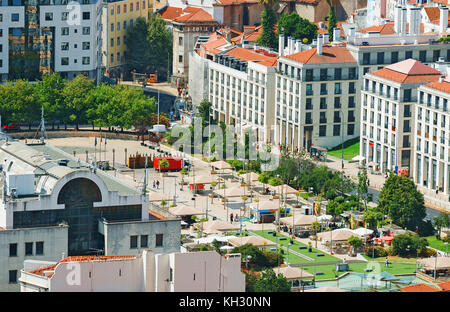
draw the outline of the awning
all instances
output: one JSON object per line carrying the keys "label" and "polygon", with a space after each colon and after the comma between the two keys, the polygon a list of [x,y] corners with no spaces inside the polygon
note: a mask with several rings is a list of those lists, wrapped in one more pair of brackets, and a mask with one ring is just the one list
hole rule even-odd
{"label": "awning", "polygon": [[219,170],[230,169],[232,169],[232,166],[228,163],[222,160],[214,162],[213,163],[212,161],[211,166]]}

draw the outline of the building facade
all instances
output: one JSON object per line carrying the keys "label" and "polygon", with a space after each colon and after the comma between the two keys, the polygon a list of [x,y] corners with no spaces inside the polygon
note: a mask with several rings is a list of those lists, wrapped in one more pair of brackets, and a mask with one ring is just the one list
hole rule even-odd
{"label": "building facade", "polygon": [[117,77],[124,68],[126,53],[126,37],[127,29],[133,26],[138,18],[149,19],[152,12],[152,6],[153,0],[119,0],[117,1],[109,1],[103,4],[102,25],[102,64],[109,76]]}
{"label": "building facade", "polygon": [[388,170],[406,170],[411,177],[414,173],[413,168],[415,137],[415,127],[414,117],[416,113],[417,93],[418,87],[429,82],[437,81],[441,75],[439,71],[412,59],[387,66],[383,69],[369,73],[364,76],[364,86],[361,91],[361,122],[360,155],[365,158],[366,164],[378,167],[381,172]]}
{"label": "building facade", "polygon": [[418,88],[418,95],[417,108],[415,112],[416,145],[414,163],[414,182],[420,186],[449,195],[449,169],[450,141],[449,135],[450,127],[450,116],[448,104],[450,100],[450,84],[447,80],[442,79],[423,85]]}
{"label": "building facade", "polygon": [[[323,148],[331,148],[338,145],[343,141],[359,136],[358,112],[359,102],[357,95],[358,69],[356,61],[346,47],[339,47],[323,46],[321,34],[319,36],[317,47],[280,57],[278,64],[276,86],[276,146],[284,146],[293,151],[301,149],[309,150],[313,146],[319,146]],[[290,46],[295,45],[291,41]]]}
{"label": "building facade", "polygon": [[75,2],[69,2],[65,0],[35,2],[31,1],[10,1],[2,0],[0,4],[0,72],[2,80],[25,78],[31,80],[38,80],[44,73],[59,72],[63,78],[72,79],[79,74],[83,74],[94,80],[99,79],[101,62],[101,1],[95,0],[82,0]]}
{"label": "building facade", "polygon": [[100,254],[106,255],[129,254],[140,254],[142,250],[150,248],[156,253],[178,252],[180,247],[180,220],[163,211],[154,212],[154,208],[149,209],[148,194],[143,190],[137,189],[77,158],[47,144],[28,145],[18,142],[4,141],[0,149],[3,179],[2,184],[2,201],[0,205],[0,235],[1,249],[0,265],[3,269],[0,273],[0,290],[5,291],[18,290],[16,277],[26,259],[53,261],[60,259],[62,254],[69,256]]}
{"label": "building facade", "polygon": [[222,256],[214,251],[185,253],[156,254],[146,249],[141,255],[131,256],[108,256],[68,257],[56,263],[51,264],[34,261],[25,261],[24,268],[21,272],[20,283],[22,292],[98,292],[102,291],[115,292],[144,292],[245,292],[245,276],[241,271],[241,254],[229,254]]}

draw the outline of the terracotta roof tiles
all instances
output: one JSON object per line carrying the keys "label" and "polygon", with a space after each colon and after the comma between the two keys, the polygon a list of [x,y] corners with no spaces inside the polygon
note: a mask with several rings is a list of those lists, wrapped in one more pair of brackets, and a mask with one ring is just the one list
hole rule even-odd
{"label": "terracotta roof tiles", "polygon": [[211,15],[207,12],[201,8],[187,7],[183,9],[181,8],[168,6],[163,9],[160,13],[161,17],[166,20],[181,22],[213,22],[215,21]]}
{"label": "terracotta roof tiles", "polygon": [[315,48],[293,54],[284,57],[293,60],[300,63],[307,64],[315,64],[338,63],[356,63],[355,59],[346,47],[323,47],[321,55],[317,54],[317,48]]}
{"label": "terracotta roof tiles", "polygon": [[262,65],[266,66],[271,67],[275,66],[279,55],[275,55],[267,53],[267,51],[265,55],[261,53],[265,53],[261,50],[260,53],[254,52],[253,50],[241,48],[242,47],[236,47],[224,53],[228,55],[248,62],[249,61],[255,62]]}
{"label": "terracotta roof tiles", "polygon": [[421,284],[412,285],[403,287],[400,289],[405,292],[440,292],[440,290],[438,288],[431,286],[430,285],[421,283]]}
{"label": "terracotta roof tiles", "polygon": [[450,281],[446,281],[448,282],[439,283],[438,285],[442,290],[446,292],[450,292]]}
{"label": "terracotta roof tiles", "polygon": [[441,82],[437,81],[435,81],[425,85],[425,87],[431,88],[442,92],[449,93],[450,95],[450,82],[446,81]]}
{"label": "terracotta roof tiles", "polygon": [[416,60],[412,59],[408,59],[385,67],[385,68],[375,71],[369,74],[376,76],[396,82],[401,83],[413,83],[411,84],[420,83],[425,83],[437,81],[442,74],[437,70],[426,65]]}

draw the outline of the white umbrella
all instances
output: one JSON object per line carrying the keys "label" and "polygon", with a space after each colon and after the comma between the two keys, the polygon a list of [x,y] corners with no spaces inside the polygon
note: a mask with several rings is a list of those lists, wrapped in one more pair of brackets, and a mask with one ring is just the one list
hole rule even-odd
{"label": "white umbrella", "polygon": [[328,221],[332,219],[332,216],[330,215],[322,215],[317,218],[319,222],[326,221]]}
{"label": "white umbrella", "polygon": [[353,232],[359,236],[364,236],[371,235],[374,231],[370,229],[364,228],[359,228],[351,231],[353,231]]}
{"label": "white umbrella", "polygon": [[227,246],[224,246],[220,247],[220,250],[231,250],[235,248],[236,247],[225,245]]}

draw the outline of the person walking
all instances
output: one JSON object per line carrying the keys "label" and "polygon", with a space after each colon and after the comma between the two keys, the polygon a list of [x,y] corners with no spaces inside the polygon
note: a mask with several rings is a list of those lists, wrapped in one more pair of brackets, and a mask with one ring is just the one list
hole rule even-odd
{"label": "person walking", "polygon": [[159,188],[160,182],[158,181],[160,180],[156,180],[156,185],[158,190]]}
{"label": "person walking", "polygon": [[388,257],[386,257],[385,262],[385,267],[388,267],[389,264]]}
{"label": "person walking", "polygon": [[156,183],[154,179],[153,181],[153,189],[157,188],[156,187]]}
{"label": "person walking", "polygon": [[232,224],[233,222],[233,215],[234,214],[230,213],[230,220]]}

